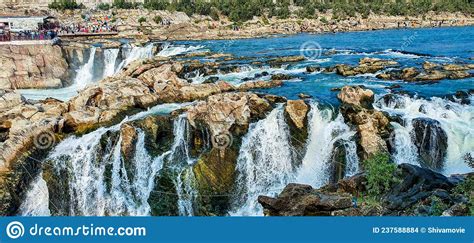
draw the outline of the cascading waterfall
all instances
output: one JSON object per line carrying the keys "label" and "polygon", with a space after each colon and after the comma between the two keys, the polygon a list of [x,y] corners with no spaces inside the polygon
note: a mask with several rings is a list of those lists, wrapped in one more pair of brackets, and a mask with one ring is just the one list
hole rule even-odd
{"label": "cascading waterfall", "polygon": [[87,62],[77,71],[76,76],[74,81],[74,85],[79,89],[85,88],[85,87],[93,81],[93,69],[95,57],[96,49],[98,49],[94,46],[92,46],[90,50],[90,54]]}
{"label": "cascading waterfall", "polygon": [[310,124],[309,136],[306,151],[301,167],[295,168],[295,151],[291,146],[289,129],[284,117],[283,110],[281,106],[273,110],[266,118],[251,125],[249,132],[243,139],[237,162],[238,177],[236,184],[238,188],[237,196],[234,203],[237,209],[230,213],[234,215],[262,215],[262,209],[256,200],[259,195],[271,195],[279,193],[289,183],[293,182],[309,184],[315,187],[320,187],[329,181],[330,159],[336,143],[341,142],[345,149],[345,158],[346,162],[345,175],[349,176],[359,172],[359,163],[356,148],[356,144],[353,139],[355,133],[345,124],[341,115],[332,121],[332,110],[319,110],[316,104],[312,104],[309,120]]}
{"label": "cascading waterfall", "polygon": [[31,184],[29,191],[28,191],[24,201],[21,205],[19,210],[19,214],[23,216],[49,216],[51,213],[49,209],[49,194],[47,185],[43,178],[41,172]]}
{"label": "cascading waterfall", "polygon": [[[133,179],[128,178],[128,174],[121,153],[121,137],[117,140],[107,137],[107,146],[105,156],[100,153],[100,147],[106,133],[118,129],[116,126],[110,129],[102,129],[79,138],[73,137],[67,139],[58,145],[49,158],[59,170],[67,170],[70,175],[69,186],[71,207],[70,211],[71,215],[147,215],[150,210],[147,200],[154,185],[154,178],[163,165],[163,158],[166,154],[153,158],[149,155],[144,146],[145,134],[138,129],[138,140],[135,147],[136,151],[133,160]],[[111,167],[111,174],[109,179],[106,172],[107,167]]]}
{"label": "cascading waterfall", "polygon": [[[153,51],[154,45],[155,44],[151,43],[143,47],[131,46],[128,49],[130,50],[126,56],[126,57],[118,66],[116,70],[115,68],[115,73],[119,71],[124,67],[136,60],[145,59],[153,57]],[[124,48],[125,51],[128,48]]]}
{"label": "cascading waterfall", "polygon": [[243,139],[238,158],[236,169],[238,173],[236,185],[239,187],[235,204],[238,208],[230,214],[237,215],[258,215],[262,213],[262,209],[257,200],[258,196],[278,193],[290,182],[294,181],[294,173],[295,169],[293,165],[294,157],[293,150],[290,146],[290,139],[289,128],[285,121],[283,107],[281,106],[275,109],[264,119],[252,124],[247,135]]}
{"label": "cascading waterfall", "polygon": [[[154,179],[162,168],[164,160],[173,152],[168,151],[156,157],[150,156],[145,148],[145,133],[137,128],[138,135],[132,164],[134,165],[132,170],[133,178],[129,178],[121,153],[121,136],[114,137],[119,131],[122,124],[126,122],[141,119],[152,114],[164,114],[188,104],[168,104],[160,105],[125,119],[119,124],[107,128],[103,127],[80,137],[72,136],[59,143],[44,162],[51,163],[55,172],[66,171],[68,180],[70,200],[69,211],[71,215],[149,215],[150,207],[147,201],[150,194],[154,187]],[[40,178],[34,181],[20,210],[21,214],[41,216],[49,215],[48,205],[49,197],[47,193],[48,189],[44,180]],[[36,198],[41,198],[40,203]]]}
{"label": "cascading waterfall", "polygon": [[403,124],[397,124],[395,127],[395,153],[394,160],[398,163],[406,163],[419,164],[418,160],[419,158],[413,139],[413,130],[412,121],[416,118],[429,118],[438,121],[443,129],[446,133],[448,141],[447,154],[444,163],[444,169],[442,172],[447,175],[458,173],[464,173],[472,171],[465,162],[464,158],[468,153],[472,154],[474,150],[474,106],[470,105],[463,105],[458,103],[435,97],[428,100],[420,98],[412,98],[405,96],[396,96],[396,102],[390,102],[387,104],[380,100],[376,103],[377,108],[394,116],[400,116],[403,120]]}
{"label": "cascading waterfall", "polygon": [[392,139],[393,146],[395,150],[392,156],[395,162],[400,164],[401,163],[407,163],[415,165],[419,165],[417,148],[412,138],[413,134],[413,126],[411,120],[413,119],[407,119],[405,126],[402,125],[396,122],[390,122],[394,129]]}
{"label": "cascading waterfall", "polygon": [[178,198],[177,206],[178,204],[179,215],[184,216],[191,216],[194,214],[193,203],[197,195],[197,192],[194,185],[195,179],[192,166],[195,162],[190,156],[189,149],[189,126],[185,113],[176,119],[174,123],[173,133],[175,138],[174,142],[172,146],[170,155],[168,159],[175,174],[174,183]]}
{"label": "cascading waterfall", "polygon": [[335,148],[336,142],[342,142],[346,153],[345,158],[346,162],[345,173],[346,176],[352,175],[358,172],[358,168],[359,163],[356,149],[356,145],[352,138],[356,134],[345,124],[341,114],[338,115],[336,119],[332,120],[333,114],[332,110],[328,109],[319,110],[317,103],[311,104],[311,109],[308,120],[309,122],[309,136],[306,147],[306,153],[303,159],[302,164],[298,171],[297,178],[297,182],[311,185],[318,188],[328,183],[330,178],[330,169],[332,161],[330,161],[331,156]]}
{"label": "cascading waterfall", "polygon": [[116,63],[120,49],[116,48],[112,49],[105,49],[104,52],[104,61],[105,67],[104,69],[103,78],[111,76],[115,74],[115,69]]}

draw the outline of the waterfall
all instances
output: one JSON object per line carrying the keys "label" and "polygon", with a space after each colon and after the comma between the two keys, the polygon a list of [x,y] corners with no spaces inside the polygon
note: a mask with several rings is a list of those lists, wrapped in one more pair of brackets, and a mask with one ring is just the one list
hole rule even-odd
{"label": "waterfall", "polygon": [[405,96],[394,96],[396,102],[385,102],[380,98],[376,104],[376,108],[389,113],[390,115],[401,118],[404,122],[395,126],[395,146],[394,160],[398,163],[406,163],[419,164],[419,158],[413,138],[414,128],[411,122],[417,118],[428,118],[437,121],[445,132],[447,136],[447,154],[444,160],[444,169],[442,172],[447,175],[458,173],[464,173],[473,171],[465,162],[465,156],[474,152],[474,106],[470,105],[465,105],[439,98],[433,97],[429,100],[416,97],[412,98]]}
{"label": "waterfall", "polygon": [[309,123],[309,135],[307,143],[306,153],[304,157],[300,168],[297,175],[297,181],[300,183],[308,184],[318,188],[328,183],[330,178],[330,173],[331,163],[330,158],[337,142],[342,142],[346,153],[345,158],[346,162],[345,175],[347,176],[352,175],[358,172],[358,166],[359,162],[356,150],[356,145],[352,138],[355,134],[345,123],[341,114],[338,115],[336,119],[332,120],[333,114],[332,110],[328,109],[320,110],[317,104],[312,104],[308,119]]}
{"label": "waterfall", "polygon": [[189,125],[185,114],[183,114],[177,118],[174,123],[173,133],[175,138],[168,159],[171,168],[176,176],[175,175],[174,183],[178,198],[177,206],[178,204],[179,215],[184,216],[190,216],[194,215],[193,205],[197,194],[195,187],[195,179],[192,165],[196,162],[190,157],[189,148]]}
{"label": "waterfall", "polygon": [[178,204],[179,215],[184,216],[193,216],[194,214],[193,203],[197,195],[197,191],[195,189],[195,179],[192,167],[185,167],[185,169],[177,175],[175,183],[176,187],[178,196],[178,200],[177,204]]}
{"label": "waterfall", "polygon": [[252,124],[247,135],[243,139],[238,158],[236,169],[238,173],[236,185],[238,186],[238,193],[235,204],[237,205],[238,209],[230,214],[237,215],[262,215],[262,209],[257,200],[258,195],[272,195],[279,192],[290,182],[294,181],[294,171],[293,160],[294,162],[293,150],[290,146],[290,139],[289,128],[285,121],[283,107],[280,106],[275,109],[264,119]]}
{"label": "waterfall", "polygon": [[[132,168],[127,171],[121,153],[121,136],[116,141],[105,133],[114,129],[102,129],[79,138],[73,137],[67,139],[57,146],[49,158],[57,169],[66,169],[70,175],[69,179],[70,209],[71,215],[147,215],[151,211],[147,201],[148,197],[154,185],[154,178],[163,165],[163,157],[166,153],[153,159],[144,147],[145,133],[138,129],[138,138],[135,148],[135,156],[131,162]],[[107,146],[105,153],[101,154],[100,145],[106,139]],[[132,173],[133,179],[128,178],[128,173]],[[112,170],[109,179],[107,170]]]}
{"label": "waterfall", "polygon": [[[59,171],[66,171],[68,178],[60,178],[67,181],[70,198],[69,210],[71,215],[87,215],[91,216],[116,215],[149,215],[150,207],[147,201],[150,194],[154,187],[154,179],[162,168],[165,158],[169,156],[171,151],[166,152],[156,157],[150,156],[145,148],[145,133],[137,128],[137,141],[135,145],[135,154],[130,163],[134,165],[131,172],[126,170],[121,154],[121,136],[117,136],[123,123],[140,119],[153,114],[165,114],[189,104],[165,104],[156,106],[148,110],[124,119],[121,123],[110,127],[103,127],[80,137],[72,136],[67,138],[58,144],[43,163],[50,163],[59,177]],[[33,182],[20,211],[21,215],[49,215],[48,204],[49,199],[46,182],[41,177]],[[133,179],[128,178],[128,172],[134,173]]]}
{"label": "waterfall", "polygon": [[[128,47],[129,51],[127,55],[126,53],[126,58],[120,63],[115,71],[116,72],[120,71],[122,68],[126,66],[132,62],[136,60],[145,59],[153,57],[153,51],[154,45],[155,44],[151,43],[143,47],[136,47],[138,46]],[[128,48],[124,48],[124,50],[126,49]]]}
{"label": "waterfall", "polygon": [[419,165],[417,148],[414,142],[412,137],[413,133],[413,126],[411,120],[413,119],[408,118],[405,126],[402,125],[396,122],[390,122],[394,129],[393,134],[390,139],[390,142],[393,143],[394,152],[392,156],[395,162],[399,164],[402,163],[407,163],[420,166]]}
{"label": "waterfall", "polygon": [[120,49],[116,48],[112,49],[105,49],[104,52],[104,62],[105,66],[103,76],[103,78],[111,76],[115,74],[115,72],[116,60],[117,60]]}
{"label": "waterfall", "polygon": [[236,184],[238,188],[234,204],[237,209],[230,213],[234,215],[262,215],[262,209],[257,200],[258,195],[268,195],[272,196],[280,192],[290,182],[309,184],[316,188],[328,183],[330,175],[331,156],[337,142],[344,146],[345,154],[345,176],[351,176],[359,171],[359,163],[356,148],[356,144],[353,138],[355,134],[344,122],[342,114],[332,121],[332,111],[328,109],[321,110],[313,103],[309,115],[309,138],[307,142],[307,151],[300,166],[295,169],[295,161],[294,150],[291,146],[289,129],[284,117],[284,111],[281,105],[273,110],[266,118],[251,125],[248,133],[243,139],[237,162],[237,169],[238,174]]}
{"label": "waterfall", "polygon": [[76,76],[74,81],[74,85],[79,89],[85,88],[85,87],[93,81],[93,69],[96,50],[97,48],[93,45],[90,50],[90,54],[87,62],[77,71]]}
{"label": "waterfall", "polygon": [[22,203],[19,210],[19,215],[26,216],[50,216],[49,203],[49,197],[48,188],[45,181],[43,180],[41,172],[35,179],[32,183],[29,190],[26,195],[25,199]]}

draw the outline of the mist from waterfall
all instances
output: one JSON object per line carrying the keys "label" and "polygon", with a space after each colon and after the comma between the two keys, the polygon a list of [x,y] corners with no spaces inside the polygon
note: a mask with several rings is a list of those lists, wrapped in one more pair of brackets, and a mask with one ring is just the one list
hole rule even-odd
{"label": "mist from waterfall", "polygon": [[465,105],[440,98],[433,97],[429,100],[421,98],[414,98],[398,95],[395,99],[387,104],[380,99],[376,104],[376,108],[389,113],[394,116],[400,116],[403,120],[403,124],[394,123],[395,133],[395,152],[393,158],[398,163],[409,163],[419,165],[419,157],[413,137],[414,129],[412,123],[413,119],[418,118],[429,118],[439,122],[442,129],[446,132],[448,141],[447,154],[444,163],[444,169],[442,172],[446,175],[469,172],[473,171],[467,164],[464,157],[468,154],[474,155],[474,106],[470,105]]}

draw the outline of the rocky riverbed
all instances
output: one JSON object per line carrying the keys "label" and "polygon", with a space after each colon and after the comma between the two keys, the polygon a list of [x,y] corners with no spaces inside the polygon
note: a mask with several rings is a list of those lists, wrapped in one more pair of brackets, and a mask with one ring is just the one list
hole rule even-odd
{"label": "rocky riverbed", "polygon": [[[0,92],[0,149],[5,152],[0,156],[1,172],[0,189],[3,215],[319,215],[470,215],[472,204],[472,152],[470,132],[472,121],[472,91],[463,87],[453,95],[425,98],[410,94],[404,87],[431,88],[451,82],[468,85],[472,77],[472,63],[464,57],[422,56],[392,51],[357,52],[353,50],[324,49],[317,58],[281,48],[286,54],[262,53],[258,39],[250,55],[245,55],[248,48],[235,45],[226,53],[209,48],[217,43],[159,43],[147,44],[131,50],[135,58],[114,61],[112,73],[97,81],[91,80],[78,87],[75,79],[70,86],[78,89],[70,99],[27,99],[15,90],[7,89]],[[314,88],[316,81],[306,82],[307,77],[320,79],[332,87]],[[419,78],[434,73],[441,76],[440,80]],[[369,162],[380,156],[382,169]],[[87,66],[92,55],[86,53],[81,66]],[[88,46],[87,53],[96,53],[97,46]],[[278,41],[295,41],[285,38],[272,40],[278,48]],[[388,186],[374,187],[380,180]],[[374,179],[374,171],[384,175]],[[416,70],[405,77],[405,70]],[[319,61],[332,58],[336,62]],[[326,91],[330,100],[325,102]]]}

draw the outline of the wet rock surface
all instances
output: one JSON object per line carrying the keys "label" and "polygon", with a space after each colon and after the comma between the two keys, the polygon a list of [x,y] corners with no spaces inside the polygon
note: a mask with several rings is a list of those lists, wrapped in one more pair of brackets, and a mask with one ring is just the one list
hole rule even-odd
{"label": "wet rock surface", "polygon": [[418,149],[418,153],[421,158],[422,165],[428,168],[437,171],[441,171],[445,165],[443,164],[446,154],[447,156],[448,138],[446,133],[443,129],[438,121],[427,118],[417,118],[412,121],[414,136],[414,143]]}
{"label": "wet rock surface", "polygon": [[[325,68],[326,73],[334,71],[338,74],[344,76],[352,76],[368,74],[376,74],[377,78],[385,80],[402,80],[408,82],[416,82],[420,84],[434,82],[445,79],[463,79],[473,77],[472,71],[474,64],[440,64],[428,62],[424,62],[420,67],[406,67],[400,68],[398,63],[396,61],[376,58],[369,58],[368,57],[360,59],[358,66],[352,66],[345,64],[338,64],[332,67]],[[309,72],[313,70],[308,70]]]}
{"label": "wet rock surface", "polygon": [[373,109],[374,93],[370,90],[362,88],[358,86],[344,86],[338,96],[338,98],[341,102],[340,110],[346,122],[356,127],[358,138],[358,143],[357,144],[360,149],[358,151],[360,159],[364,160],[377,153],[382,152],[387,152],[388,148],[386,140],[391,132],[391,127],[389,123],[389,119],[381,112]]}

